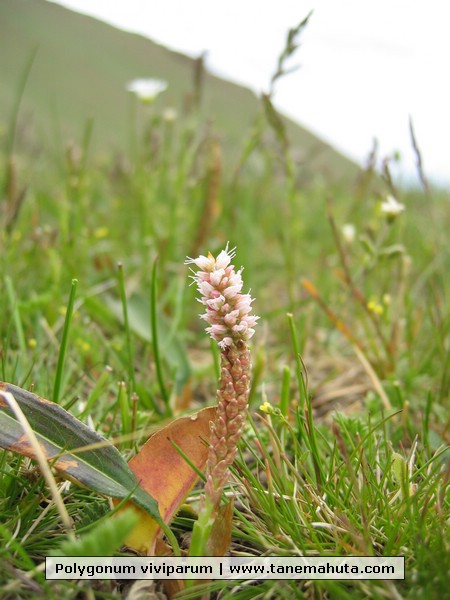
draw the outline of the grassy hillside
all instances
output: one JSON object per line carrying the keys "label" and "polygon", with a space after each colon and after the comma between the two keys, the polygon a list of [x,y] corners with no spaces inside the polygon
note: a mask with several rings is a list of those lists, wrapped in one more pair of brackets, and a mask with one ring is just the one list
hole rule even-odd
{"label": "grassy hillside", "polygon": [[[127,33],[89,17],[81,15],[43,0],[1,0],[0,5],[0,125],[4,138],[9,127],[20,80],[34,51],[36,55],[26,86],[19,116],[19,151],[37,149],[42,146],[59,151],[70,138],[80,141],[88,118],[94,119],[93,146],[96,151],[111,153],[116,149],[129,150],[131,100],[125,89],[126,82],[137,77],[156,77],[169,81],[169,89],[159,101],[160,106],[174,106],[182,114],[193,95],[195,61],[180,54],[168,50],[141,36]],[[201,111],[202,121],[210,120],[214,132],[218,134],[229,163],[234,164],[237,149],[248,134],[261,105],[260,100],[249,90],[206,73],[204,77]],[[304,164],[304,172],[324,175],[327,180],[353,176],[356,170],[355,165],[304,129],[290,121],[286,121],[295,159]]]}

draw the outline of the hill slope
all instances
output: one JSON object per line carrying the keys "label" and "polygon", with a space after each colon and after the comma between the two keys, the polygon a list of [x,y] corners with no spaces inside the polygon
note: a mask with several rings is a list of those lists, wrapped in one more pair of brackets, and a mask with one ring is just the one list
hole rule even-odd
{"label": "hill slope", "polygon": [[[122,31],[102,22],[43,0],[0,0],[0,125],[3,132],[7,129],[17,93],[18,84],[33,51],[37,51],[21,106],[21,120],[32,124],[33,140],[53,148],[70,137],[80,140],[88,117],[94,119],[94,146],[96,151],[126,151],[130,128],[130,97],[125,91],[126,82],[137,77],[155,77],[169,81],[169,89],[161,99],[161,104],[182,109],[183,102],[193,89],[194,60],[165,48],[141,36]],[[219,132],[227,157],[233,157],[249,131],[254,118],[260,108],[260,100],[248,89],[205,73],[202,102],[202,116],[212,122],[214,130]],[[301,158],[308,170],[332,180],[353,176],[358,168],[354,164],[305,129],[286,119],[290,139],[297,155]]]}

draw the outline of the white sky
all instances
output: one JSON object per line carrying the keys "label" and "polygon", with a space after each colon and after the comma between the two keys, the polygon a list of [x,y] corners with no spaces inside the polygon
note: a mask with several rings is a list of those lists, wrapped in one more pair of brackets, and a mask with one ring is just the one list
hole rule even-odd
{"label": "white sky", "polygon": [[[218,75],[245,85],[257,92],[266,91],[289,28],[294,27],[313,9],[313,13],[293,62],[302,67],[277,83],[275,100],[278,108],[358,162],[364,161],[376,136],[382,157],[398,149],[402,156],[401,171],[406,176],[415,176],[415,161],[410,142],[408,119],[411,114],[428,177],[450,184],[449,146],[450,142],[450,82],[449,78],[450,40],[448,33],[450,6],[442,0],[229,0],[220,3],[209,0],[59,0],[60,4],[106,21],[118,27],[145,35],[158,42],[192,56],[208,51],[206,64],[209,70]],[[141,75],[151,77],[152,72]]]}

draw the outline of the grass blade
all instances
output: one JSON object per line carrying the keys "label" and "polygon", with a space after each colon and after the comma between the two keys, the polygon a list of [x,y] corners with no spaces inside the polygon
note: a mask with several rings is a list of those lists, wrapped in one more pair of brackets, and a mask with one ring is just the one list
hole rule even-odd
{"label": "grass blade", "polygon": [[59,402],[62,384],[62,379],[65,357],[67,346],[69,333],[77,287],[78,282],[77,279],[73,279],[72,282],[70,295],[65,317],[64,325],[59,353],[53,392],[53,400],[56,404]]}
{"label": "grass blade", "polygon": [[131,340],[131,336],[128,315],[128,310],[126,292],[124,278],[123,267],[123,263],[118,263],[118,267],[119,289],[122,306],[124,326],[125,330],[126,343],[128,363],[128,367],[129,385],[131,393],[134,393],[136,389],[136,385],[134,371],[134,362],[132,345]]}
{"label": "grass blade", "polygon": [[158,382],[165,407],[165,412],[167,416],[172,416],[172,411],[169,402],[169,398],[164,380],[163,371],[159,349],[159,344],[157,318],[157,259],[155,259],[152,272],[151,296],[150,311],[150,317],[152,337],[152,343],[154,359]]}

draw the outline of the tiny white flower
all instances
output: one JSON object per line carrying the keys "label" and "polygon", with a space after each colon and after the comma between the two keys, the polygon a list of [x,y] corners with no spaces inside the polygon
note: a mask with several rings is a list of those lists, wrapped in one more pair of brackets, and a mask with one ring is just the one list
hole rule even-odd
{"label": "tiny white flower", "polygon": [[206,301],[206,306],[211,309],[215,311],[218,311],[223,307],[225,303],[225,298],[222,296],[217,297],[219,298],[214,298]]}
{"label": "tiny white flower", "polygon": [[253,327],[256,323],[258,319],[258,317],[252,315],[248,315],[246,320],[249,327]]}
{"label": "tiny white flower", "polygon": [[205,330],[213,335],[221,335],[226,333],[227,329],[227,327],[221,324],[217,323],[210,327]]}
{"label": "tiny white flower", "polygon": [[353,224],[349,223],[345,223],[341,228],[343,237],[346,242],[350,244],[354,241],[356,234],[356,228]]}
{"label": "tiny white flower", "polygon": [[150,78],[146,79],[141,78],[130,81],[126,86],[126,90],[135,94],[138,98],[144,102],[151,103],[158,95],[166,90],[168,86],[167,82],[162,80]]}
{"label": "tiny white flower", "polygon": [[241,314],[246,313],[248,313],[251,309],[251,304],[253,300],[249,294],[241,294],[237,300],[235,304],[235,308],[239,310]]}
{"label": "tiny white flower", "polygon": [[231,327],[236,324],[237,319],[240,315],[238,310],[232,310],[232,311],[224,316],[224,320],[225,324],[229,327]]}
{"label": "tiny white flower", "polygon": [[228,287],[224,290],[224,294],[227,300],[234,298],[239,294],[242,287],[242,285],[233,285],[229,287]]}
{"label": "tiny white flower", "polygon": [[224,337],[218,344],[221,349],[224,350],[228,347],[232,345],[233,341],[234,340],[230,337]]}
{"label": "tiny white flower", "polygon": [[224,269],[219,269],[213,272],[212,272],[210,277],[211,285],[215,287],[218,287],[222,281],[223,277],[224,277],[225,273]]}
{"label": "tiny white flower", "polygon": [[214,268],[215,262],[214,256],[209,253],[208,257],[201,255],[198,258],[194,259],[188,257],[188,259],[185,264],[195,264],[198,268],[203,270],[203,272],[198,274],[194,279],[201,276],[203,280],[209,279],[209,275],[206,275]]}
{"label": "tiny white flower", "polygon": [[242,332],[244,332],[248,330],[248,326],[246,322],[247,321],[242,321],[238,324],[236,324],[232,326],[231,330],[237,333]]}
{"label": "tiny white flower", "polygon": [[207,281],[203,281],[198,284],[198,288],[203,297],[209,297],[210,294],[214,291],[214,287]]}
{"label": "tiny white flower", "polygon": [[225,269],[229,265],[231,261],[235,256],[235,249],[228,251],[228,249],[225,249],[220,252],[216,260],[215,259],[215,264],[214,268],[217,269]]}
{"label": "tiny white flower", "polygon": [[400,213],[404,211],[405,205],[399,202],[395,197],[391,195],[387,195],[386,200],[381,205],[381,211],[388,217],[392,218],[397,217]]}
{"label": "tiny white flower", "polygon": [[242,287],[243,281],[242,282],[241,270],[239,270],[239,271],[235,273],[231,273],[228,280],[228,286],[235,286]]}

